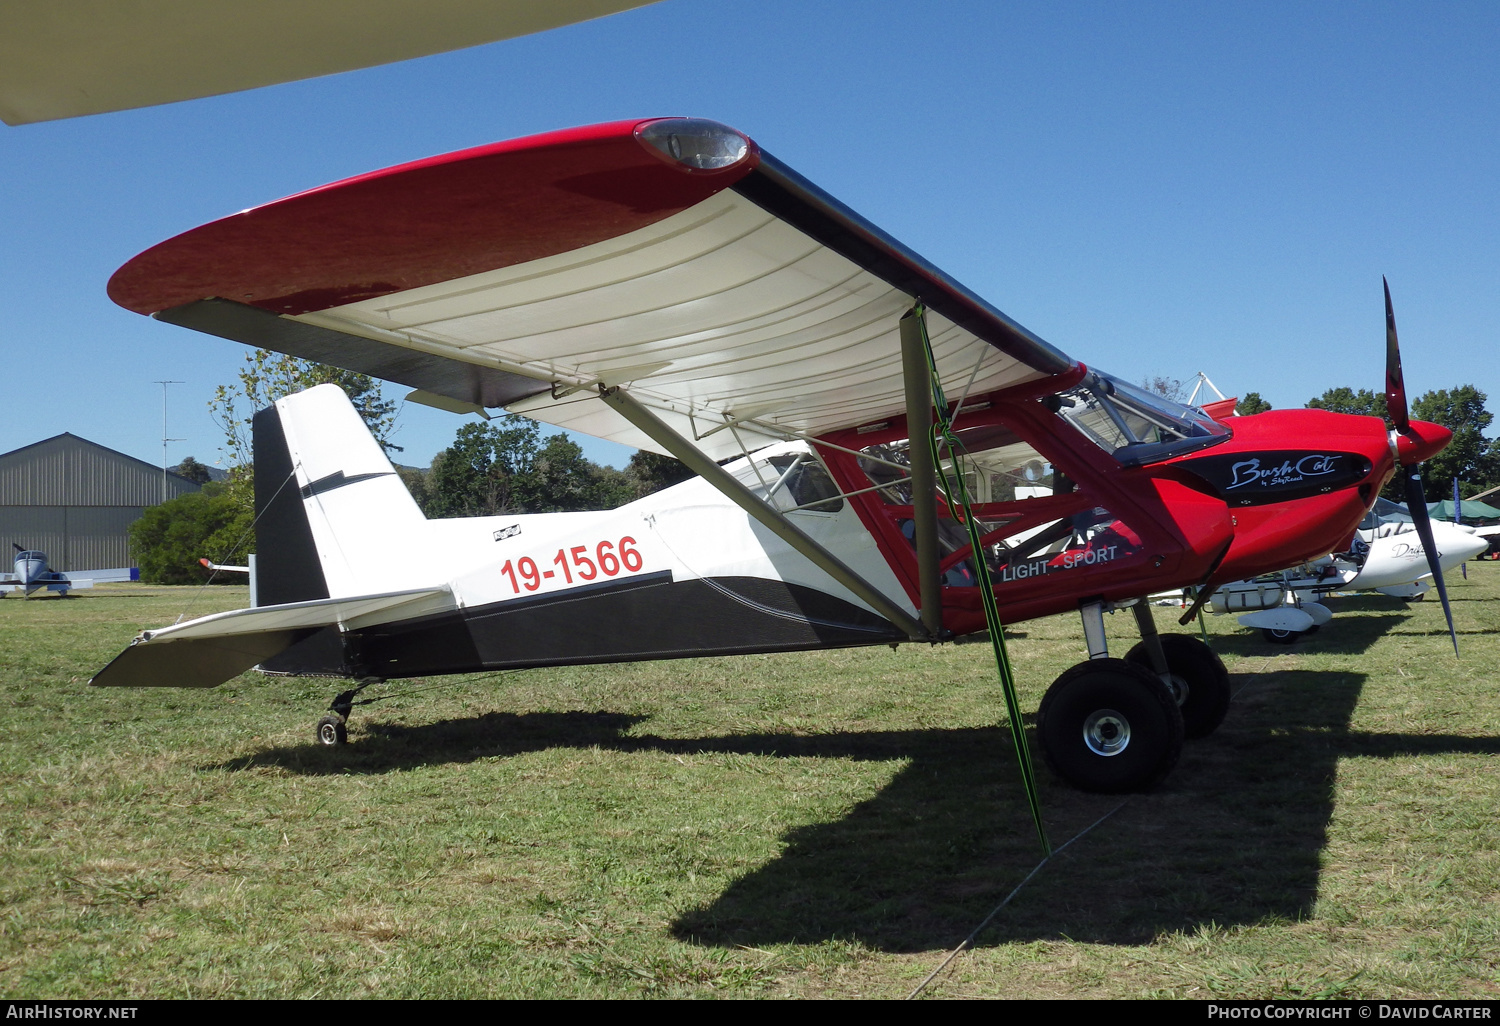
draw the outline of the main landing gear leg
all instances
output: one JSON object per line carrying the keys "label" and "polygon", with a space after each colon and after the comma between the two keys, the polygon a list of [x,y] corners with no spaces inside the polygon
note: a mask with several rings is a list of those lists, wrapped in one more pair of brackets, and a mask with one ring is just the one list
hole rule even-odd
{"label": "main landing gear leg", "polygon": [[1090,660],[1109,658],[1103,618],[1104,610],[1103,602],[1083,603],[1080,608],[1086,645]]}
{"label": "main landing gear leg", "polygon": [[317,741],[320,745],[332,747],[347,743],[347,723],[352,711],[355,697],[368,686],[381,682],[381,678],[368,678],[360,681],[356,687],[342,692],[335,697],[329,706],[330,712],[318,721],[316,732]]}

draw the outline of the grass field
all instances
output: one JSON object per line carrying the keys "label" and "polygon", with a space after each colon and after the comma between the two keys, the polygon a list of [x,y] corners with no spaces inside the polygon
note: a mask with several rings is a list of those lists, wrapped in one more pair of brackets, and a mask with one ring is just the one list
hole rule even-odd
{"label": "grass field", "polygon": [[[0,858],[0,992],[9,997],[325,997],[904,996],[1032,870],[1040,855],[1000,719],[1003,708],[986,646],[923,646],[552,670],[385,686],[390,699],[356,711],[346,749],[315,747],[312,726],[336,689],[331,682],[246,676],[213,691],[91,689],[86,682],[138,629],[245,603],[245,590],[120,586],[73,598],[0,601]],[[1449,575],[1464,658],[1454,661],[1437,601],[1335,599],[1336,620],[1292,649],[1272,647],[1226,618],[1208,621],[1237,693],[1223,728],[1189,747],[1162,789],[1126,800],[1074,793],[1041,770],[1045,818],[1055,845],[1118,810],[1048,865],[925,993],[939,997],[1500,997],[1500,672],[1500,563]],[[1077,616],[1018,624],[1010,646],[1029,711],[1055,676],[1084,656]],[[1109,618],[1118,645],[1133,641],[1129,613]]]}

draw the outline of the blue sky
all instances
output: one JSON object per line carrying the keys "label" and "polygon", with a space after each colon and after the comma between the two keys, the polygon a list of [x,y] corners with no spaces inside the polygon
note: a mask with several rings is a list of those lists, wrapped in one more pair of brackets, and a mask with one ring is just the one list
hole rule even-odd
{"label": "blue sky", "polygon": [[[1500,6],[1492,3],[960,3],[667,0],[643,9],[539,35],[391,66],[139,111],[0,130],[0,349],[8,381],[0,424],[0,453],[67,430],[158,464],[161,458],[161,379],[170,379],[170,459],[217,460],[221,439],[206,406],[216,385],[233,380],[245,348],[119,310],[104,295],[109,275],[136,252],[200,223],[325,182],[423,156],[552,129],[628,117],[691,114],[728,122],[1068,354],[1128,379],[1206,373],[1230,395],[1258,391],[1278,407],[1297,406],[1331,386],[1381,387],[1383,331],[1379,276],[1390,277],[1411,393],[1472,382],[1500,403]],[[409,405],[400,418],[401,462],[423,465],[452,439],[460,418]],[[621,466],[629,451],[598,444],[589,455]]]}

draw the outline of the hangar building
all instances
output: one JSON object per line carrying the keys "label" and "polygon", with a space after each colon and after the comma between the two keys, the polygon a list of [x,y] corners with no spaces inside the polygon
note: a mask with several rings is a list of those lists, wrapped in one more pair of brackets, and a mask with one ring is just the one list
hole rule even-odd
{"label": "hangar building", "polygon": [[0,545],[11,555],[10,543],[47,552],[51,569],[66,571],[134,566],[128,543],[128,528],[151,505],[200,488],[197,484],[174,474],[164,474],[161,468],[74,435],[64,433],[0,455]]}

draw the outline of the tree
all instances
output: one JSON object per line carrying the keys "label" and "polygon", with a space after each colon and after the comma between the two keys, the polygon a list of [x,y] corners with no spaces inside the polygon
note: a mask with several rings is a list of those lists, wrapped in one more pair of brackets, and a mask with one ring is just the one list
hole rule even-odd
{"label": "tree", "polygon": [[437,517],[477,516],[522,511],[516,493],[517,476],[529,471],[539,443],[539,428],[534,422],[510,415],[502,419],[503,427],[492,423],[467,423],[459,428],[454,443],[435,457],[427,479],[427,515]]}
{"label": "tree", "polygon": [[675,458],[640,449],[632,456],[624,473],[629,478],[635,499],[689,479],[696,475],[683,464]]}
{"label": "tree", "polygon": [[397,474],[420,509],[427,513],[429,506],[428,482],[431,470],[402,466],[396,466]]}
{"label": "tree", "polygon": [[[1500,445],[1482,435],[1494,418],[1485,408],[1486,394],[1472,385],[1461,385],[1449,390],[1430,390],[1410,404],[1410,418],[1439,424],[1454,431],[1454,438],[1442,452],[1423,464],[1421,471],[1424,490],[1429,497],[1435,499],[1451,495],[1453,479],[1476,484],[1500,478]],[[1362,389],[1356,392],[1346,386],[1326,390],[1321,397],[1309,400],[1307,407],[1351,414],[1378,416],[1391,423],[1384,394]],[[1382,491],[1383,496],[1399,502],[1405,502],[1405,483],[1399,473]]]}
{"label": "tree", "polygon": [[612,508],[634,498],[622,474],[610,468],[602,468],[585,458],[580,446],[560,433],[548,437],[533,459],[529,473],[522,475],[517,494],[526,512],[554,512]]}
{"label": "tree", "polygon": [[487,424],[469,423],[460,428],[453,444],[434,458],[433,465],[421,487],[411,489],[428,517],[452,517],[566,511],[611,508],[635,497],[625,473],[596,465],[584,457],[580,447],[561,433],[542,439],[539,424],[524,417],[508,416]]}
{"label": "tree", "polygon": [[[216,562],[243,562],[252,540],[251,525],[254,513],[230,485],[210,481],[201,491],[188,493],[147,509],[129,530],[131,549],[144,582],[166,584],[196,584],[207,580],[210,573],[197,562],[206,556]],[[220,575],[216,583],[239,583],[233,578]]]}
{"label": "tree", "polygon": [[236,385],[219,385],[209,405],[215,420],[226,433],[226,450],[232,467],[248,468],[253,466],[251,431],[253,414],[289,394],[326,383],[336,384],[346,393],[377,441],[388,454],[402,449],[392,443],[389,436],[394,427],[396,402],[382,398],[378,381],[365,374],[307,361],[257,348],[247,354]]}
{"label": "tree", "polygon": [[1268,411],[1273,408],[1271,404],[1263,399],[1259,392],[1249,392],[1237,402],[1236,411],[1240,416],[1248,416]]}
{"label": "tree", "polygon": [[1319,397],[1309,400],[1306,404],[1306,408],[1321,409],[1339,413],[1368,416],[1376,416],[1388,419],[1384,393],[1375,393],[1368,389],[1362,389],[1356,392],[1347,387],[1330,388]]}
{"label": "tree", "polygon": [[1472,385],[1460,385],[1451,389],[1428,391],[1411,404],[1411,419],[1436,423],[1453,430],[1453,439],[1444,450],[1422,465],[1423,488],[1432,501],[1452,496],[1452,481],[1456,478],[1462,482],[1481,483],[1500,475],[1500,449],[1495,442],[1484,437],[1483,432],[1493,421],[1493,416],[1485,407],[1487,395]]}
{"label": "tree", "polygon": [[193,456],[187,456],[181,463],[171,469],[174,474],[200,485],[208,483],[211,479],[211,475],[207,467],[200,463]]}
{"label": "tree", "polygon": [[1176,402],[1186,402],[1187,391],[1181,380],[1158,375],[1144,379],[1141,384],[1144,389]]}

